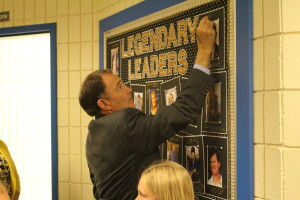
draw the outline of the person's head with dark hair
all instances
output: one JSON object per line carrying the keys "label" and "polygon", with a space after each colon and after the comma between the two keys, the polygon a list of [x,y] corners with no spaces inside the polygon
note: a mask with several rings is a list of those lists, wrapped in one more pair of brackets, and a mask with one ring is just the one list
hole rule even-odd
{"label": "person's head with dark hair", "polygon": [[99,70],[94,72],[93,72],[87,76],[81,87],[81,89],[79,97],[79,101],[81,106],[89,116],[93,116],[97,115],[101,113],[101,110],[97,104],[98,99],[103,95],[104,95],[105,89],[105,85],[103,79],[103,75],[112,73],[111,70]]}
{"label": "person's head with dark hair", "polygon": [[107,114],[126,108],[130,107],[134,107],[133,100],[131,94],[132,90],[123,84],[120,78],[112,73],[111,70],[98,70],[88,75],[82,85],[79,97],[79,101],[81,106],[89,116],[96,116],[102,114]]}
{"label": "person's head with dark hair", "polygon": [[213,148],[210,154],[210,161],[211,171],[213,176],[217,176],[221,174],[221,155],[220,151],[216,148]]}

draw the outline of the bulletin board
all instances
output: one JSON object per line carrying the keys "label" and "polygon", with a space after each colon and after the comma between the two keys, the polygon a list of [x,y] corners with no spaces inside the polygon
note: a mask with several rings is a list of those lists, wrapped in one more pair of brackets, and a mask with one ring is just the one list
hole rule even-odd
{"label": "bulletin board", "polygon": [[[234,37],[235,31],[233,15],[234,7],[233,1],[227,0],[196,0],[194,1],[186,1],[125,24],[121,24],[117,27],[104,32],[102,56],[105,68],[111,69],[113,73],[119,76],[126,85],[132,88],[135,106],[147,114],[154,115],[161,107],[170,105],[174,102],[188,79],[189,73],[193,66],[197,50],[197,43],[195,35],[197,26],[202,17],[207,16],[213,21],[216,32],[216,40],[210,62],[211,68],[211,75],[216,81],[208,92],[203,110],[196,121],[190,124],[183,130],[170,139],[160,147],[163,159],[171,160],[180,164],[186,168],[192,179],[196,196],[200,199],[236,199],[236,164],[236,98],[235,42]],[[218,171],[222,178],[218,183],[211,181],[216,169],[212,162],[217,159]]]}

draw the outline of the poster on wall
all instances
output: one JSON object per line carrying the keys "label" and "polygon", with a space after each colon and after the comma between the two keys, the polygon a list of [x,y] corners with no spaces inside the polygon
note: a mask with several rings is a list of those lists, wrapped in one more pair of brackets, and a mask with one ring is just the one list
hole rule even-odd
{"label": "poster on wall", "polygon": [[202,15],[200,15],[200,19],[201,18],[207,15],[208,15],[211,21],[213,22],[215,31],[216,31],[216,36],[215,41],[212,52],[210,58],[211,71],[212,70],[220,70],[225,69],[225,45],[224,30],[224,11],[221,7],[221,9],[214,10],[213,12],[206,13]]}
{"label": "poster on wall", "polygon": [[133,84],[131,85],[130,85],[132,89],[133,100],[134,102],[135,108],[144,112],[146,112],[146,87],[145,85]]}
{"label": "poster on wall", "polygon": [[136,109],[143,111],[148,115],[155,115],[165,106],[172,106],[187,82],[189,74],[194,65],[197,49],[196,29],[200,21],[204,16],[208,16],[213,23],[216,34],[216,38],[210,58],[210,72],[215,81],[208,91],[203,108],[197,120],[189,124],[184,130],[160,145],[161,159],[175,161],[185,167],[191,177],[197,199],[230,199],[228,192],[228,141],[227,128],[228,118],[227,105],[228,83],[227,36],[227,0],[219,0],[192,8],[174,15],[139,26],[106,38],[105,45],[106,45],[105,60],[106,68],[112,69],[113,73],[119,76],[123,82],[132,88],[132,93]]}
{"label": "poster on wall", "polygon": [[202,120],[203,127],[203,131],[207,132],[216,133],[222,133],[226,134],[227,117],[227,75],[226,71],[215,71],[217,72],[212,72],[211,75],[214,79],[214,83],[210,88],[207,94],[205,103],[203,109],[203,122]]}
{"label": "poster on wall", "polygon": [[205,194],[211,197],[227,199],[228,194],[227,193],[228,179],[227,154],[227,139],[222,137],[204,136],[203,139],[204,152],[205,174]]}
{"label": "poster on wall", "polygon": [[146,113],[149,115],[155,115],[161,107],[161,102],[160,87],[160,83],[161,85],[162,81],[151,81],[145,83],[146,87],[146,92],[147,106]]}
{"label": "poster on wall", "polygon": [[160,84],[161,95],[162,99],[162,106],[167,106],[172,104],[176,101],[177,97],[181,90],[180,76],[175,78],[171,79],[164,82]]}
{"label": "poster on wall", "polygon": [[120,49],[121,51],[120,41],[116,41],[109,43],[107,46],[109,52],[109,56],[107,58],[107,68],[112,70],[112,72],[116,75],[121,76],[121,70],[120,72],[121,62],[121,56]]}
{"label": "poster on wall", "polygon": [[164,143],[164,151],[163,160],[169,160],[177,163],[182,165],[182,138],[183,137],[176,135],[174,136],[167,140],[168,141]]}
{"label": "poster on wall", "polygon": [[204,178],[205,180],[204,171],[204,160],[202,136],[193,136],[191,137],[184,137],[183,140],[183,155],[184,161],[183,166],[185,167],[189,174],[192,180],[194,188],[194,192],[197,194],[202,193],[204,193]]}
{"label": "poster on wall", "polygon": [[209,5],[199,7],[179,14],[175,17],[169,18],[126,32],[123,34],[107,39],[106,46],[106,67],[112,69],[115,74],[119,74],[123,82],[142,83],[149,81],[154,81],[158,79],[166,81],[178,76],[183,77],[188,77],[189,72],[193,66],[197,50],[196,33],[196,29],[201,19],[205,16],[209,16],[213,22],[216,32],[216,39],[211,57],[211,71],[222,70],[226,70],[226,61],[225,57],[226,51],[226,33],[225,29],[226,19],[226,7],[224,1],[220,1],[220,7],[216,8],[217,3],[212,6],[213,10],[209,10]]}

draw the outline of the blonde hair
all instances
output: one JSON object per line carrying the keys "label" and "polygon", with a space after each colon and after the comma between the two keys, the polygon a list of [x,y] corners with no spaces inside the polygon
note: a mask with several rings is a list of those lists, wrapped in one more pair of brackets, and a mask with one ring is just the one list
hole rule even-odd
{"label": "blonde hair", "polygon": [[159,200],[194,200],[194,191],[192,181],[186,169],[180,165],[174,162],[170,161],[163,161],[165,162],[158,163],[150,166],[142,173],[141,177],[145,181],[148,191]]}
{"label": "blonde hair", "polygon": [[[20,192],[20,181],[18,173],[14,162],[6,145],[1,139],[0,141],[0,155],[2,155],[5,159],[6,160],[9,167],[10,173],[10,186],[9,188],[5,185],[2,183],[2,185],[4,185],[9,194],[11,199],[13,200],[17,200],[19,198]],[[0,173],[0,179],[2,178]]]}

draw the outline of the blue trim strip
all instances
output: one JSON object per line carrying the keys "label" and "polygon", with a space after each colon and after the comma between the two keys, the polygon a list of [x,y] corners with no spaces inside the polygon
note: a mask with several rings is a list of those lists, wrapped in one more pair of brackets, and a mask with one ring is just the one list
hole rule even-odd
{"label": "blue trim strip", "polygon": [[29,34],[40,33],[47,32],[51,32],[51,30],[50,30],[53,26],[54,23],[48,23],[50,24],[32,25],[24,26],[12,27],[4,28],[0,28],[0,36],[11,36],[16,35]]}
{"label": "blue trim strip", "polygon": [[51,53],[51,124],[52,136],[51,140],[52,152],[52,199],[54,200],[58,200],[58,142],[57,144],[58,139],[57,132],[58,132],[57,128],[58,124],[57,117],[57,52],[56,27],[56,23],[53,23],[49,29],[50,33]]}
{"label": "blue trim strip", "polygon": [[150,14],[157,12],[161,10],[182,2],[187,0],[173,0],[169,1],[155,0],[146,0],[129,8],[113,15],[104,19],[99,22],[99,27],[100,31],[99,36],[99,40],[100,44],[99,45],[99,64],[99,68],[104,70],[104,32],[129,22],[143,17]]}
{"label": "blue trim strip", "polygon": [[58,200],[58,155],[57,132],[57,76],[57,59],[56,36],[56,23],[50,23],[48,24],[36,25],[22,26],[18,27],[0,28],[0,36],[10,36],[27,34],[42,33],[46,32],[50,33],[51,57],[51,114],[51,129],[52,133],[51,134],[52,166],[52,200]]}
{"label": "blue trim strip", "polygon": [[254,199],[254,182],[253,147],[253,77],[253,63],[252,58],[253,54],[252,52],[253,48],[252,43],[252,1],[238,0],[236,2],[236,48],[237,78],[236,82],[237,92],[237,117],[236,115],[237,123],[237,195],[237,199]]}

